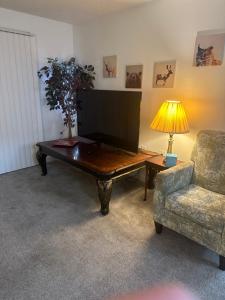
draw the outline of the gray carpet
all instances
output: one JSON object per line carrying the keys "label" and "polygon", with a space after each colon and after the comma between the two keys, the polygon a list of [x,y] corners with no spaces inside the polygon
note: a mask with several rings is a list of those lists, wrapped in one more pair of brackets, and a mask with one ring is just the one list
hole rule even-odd
{"label": "gray carpet", "polygon": [[75,169],[66,164],[56,162],[49,164],[49,175],[41,178],[39,168],[35,167],[18,171],[0,176],[0,299],[90,299],[94,300],[105,299],[109,296],[151,286],[157,282],[166,281],[180,281],[187,285],[198,293],[202,299],[225,299],[225,273],[217,269],[218,259],[217,255],[189,240],[169,230],[165,230],[161,236],[155,234],[151,213],[151,204],[152,196],[149,192],[148,201],[143,202],[144,189],[140,181],[133,177],[124,178],[114,184],[110,214],[104,218],[100,215],[94,178]]}

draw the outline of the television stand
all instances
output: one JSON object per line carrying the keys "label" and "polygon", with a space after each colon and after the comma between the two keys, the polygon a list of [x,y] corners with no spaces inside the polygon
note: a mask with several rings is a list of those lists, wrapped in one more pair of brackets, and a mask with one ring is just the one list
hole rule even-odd
{"label": "television stand", "polygon": [[43,176],[47,175],[46,157],[50,156],[68,163],[94,176],[96,180],[98,191],[98,195],[101,206],[101,211],[102,215],[107,215],[109,212],[109,205],[111,196],[113,179],[135,171],[142,168],[145,168],[145,161],[149,158],[157,154],[153,152],[149,152],[148,154],[140,152],[134,155],[104,144],[99,145],[92,141],[78,136],[73,138],[80,143],[72,148],[64,147],[54,147],[54,141],[49,141],[37,143],[38,149],[36,156],[42,171]]}

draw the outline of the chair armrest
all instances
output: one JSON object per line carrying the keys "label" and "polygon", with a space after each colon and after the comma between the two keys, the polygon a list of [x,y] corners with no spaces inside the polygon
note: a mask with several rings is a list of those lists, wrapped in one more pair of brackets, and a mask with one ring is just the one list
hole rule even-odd
{"label": "chair armrest", "polygon": [[191,183],[192,176],[193,174],[194,164],[191,160],[190,162],[187,162],[181,163],[176,166],[170,168],[166,170],[159,172],[156,177],[155,188],[156,190],[160,190],[163,194],[167,195],[174,192],[187,186]]}
{"label": "chair armrest", "polygon": [[164,209],[165,205],[165,197],[169,194],[174,192],[187,186],[191,183],[193,172],[194,167],[194,163],[191,161],[189,162],[185,162],[173,167],[168,169],[164,171],[159,172],[156,177],[155,183],[155,187],[153,199],[154,209],[154,217],[157,221],[157,216],[159,216],[163,213],[162,210]]}

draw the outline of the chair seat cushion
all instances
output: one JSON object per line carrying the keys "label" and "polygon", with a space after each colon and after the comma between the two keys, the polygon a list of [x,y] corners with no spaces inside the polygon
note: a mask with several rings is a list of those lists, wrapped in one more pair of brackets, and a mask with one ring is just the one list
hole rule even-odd
{"label": "chair seat cushion", "polygon": [[199,224],[206,228],[213,230],[218,233],[222,233],[224,225],[225,217],[225,195],[219,194],[205,189],[199,186],[193,184],[185,188],[175,192],[167,196],[165,202],[165,208],[174,213],[178,215],[188,219],[191,221]]}

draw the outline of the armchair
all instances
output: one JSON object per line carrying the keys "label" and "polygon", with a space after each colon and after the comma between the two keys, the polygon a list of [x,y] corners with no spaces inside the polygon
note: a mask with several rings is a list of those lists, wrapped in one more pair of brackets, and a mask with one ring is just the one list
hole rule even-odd
{"label": "armchair", "polygon": [[153,200],[153,215],[156,231],[159,235],[162,232],[163,226],[167,227],[205,246],[219,254],[219,268],[225,271],[225,173],[225,132],[204,130],[199,132],[192,154],[191,161],[180,164],[157,174],[156,178],[154,195]]}

